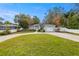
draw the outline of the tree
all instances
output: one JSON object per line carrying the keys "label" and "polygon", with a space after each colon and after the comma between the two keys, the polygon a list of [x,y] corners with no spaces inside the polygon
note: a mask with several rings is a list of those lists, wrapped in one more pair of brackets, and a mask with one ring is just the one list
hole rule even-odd
{"label": "tree", "polygon": [[57,27],[61,25],[61,19],[59,15],[56,15],[54,18],[53,22],[56,26]]}
{"label": "tree", "polygon": [[19,15],[15,15],[14,20],[15,23],[18,23],[19,17]]}
{"label": "tree", "polygon": [[21,14],[17,14],[19,15],[15,15],[14,21],[20,25],[18,26],[20,26],[24,29],[28,28],[30,17],[27,16],[29,15]]}
{"label": "tree", "polygon": [[34,16],[33,19],[34,24],[39,24],[40,22],[39,18],[36,16]]}
{"label": "tree", "polygon": [[61,22],[63,18],[64,13],[64,9],[60,7],[55,7],[51,9],[50,8],[45,18],[46,19],[46,23],[49,24],[53,24],[58,28],[57,31],[59,31],[59,28],[62,23]]}
{"label": "tree", "polygon": [[[53,24],[54,24],[54,22],[53,22],[56,17],[60,17],[61,18],[64,12],[63,8],[59,7],[54,7],[53,9],[49,9],[49,10],[45,18],[46,19],[46,23]],[[55,24],[55,25],[56,25],[57,24]]]}
{"label": "tree", "polygon": [[72,29],[79,29],[79,4],[75,4],[75,7],[66,12],[65,12],[63,8],[57,7],[53,7],[55,8],[50,9],[45,17],[46,21],[44,22],[48,24],[53,24],[57,26],[55,27],[59,27],[60,26]]}
{"label": "tree", "polygon": [[7,21],[5,21],[4,24],[13,24],[11,22]]}
{"label": "tree", "polygon": [[16,25],[17,28],[17,32],[19,29],[19,22],[18,22],[20,19],[20,15],[15,15],[14,19],[14,23],[15,22],[17,26]]}
{"label": "tree", "polygon": [[31,16],[29,15],[27,15],[28,21],[27,19],[28,23],[29,26],[34,24],[34,22]]}
{"label": "tree", "polygon": [[65,16],[65,22],[63,23],[64,25],[64,27],[72,29],[79,29],[79,14],[76,10],[72,9],[66,13]]}
{"label": "tree", "polygon": [[8,21],[5,21],[4,23],[6,27],[5,26],[5,31],[3,31],[7,34],[10,34],[10,31],[9,30],[11,29],[10,26],[12,23]]}
{"label": "tree", "polygon": [[28,23],[26,19],[21,19],[23,20],[19,20],[19,24],[23,29],[27,29],[28,27]]}

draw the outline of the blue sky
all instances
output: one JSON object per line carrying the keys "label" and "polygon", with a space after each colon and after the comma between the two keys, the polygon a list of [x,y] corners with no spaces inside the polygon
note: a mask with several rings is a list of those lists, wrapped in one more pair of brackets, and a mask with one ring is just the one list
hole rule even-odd
{"label": "blue sky", "polygon": [[62,3],[64,4],[60,3],[56,4],[58,3],[3,3],[1,4],[0,5],[0,17],[2,17],[6,20],[5,21],[9,20],[7,21],[13,22],[14,17],[16,14],[23,13],[27,15],[28,14],[32,16],[38,16],[40,19],[42,21],[45,15],[46,12],[47,14],[48,9],[55,7],[63,7],[65,11],[66,10],[67,11],[71,9],[72,7],[73,9],[73,5],[71,4],[69,4],[65,3],[67,4]]}

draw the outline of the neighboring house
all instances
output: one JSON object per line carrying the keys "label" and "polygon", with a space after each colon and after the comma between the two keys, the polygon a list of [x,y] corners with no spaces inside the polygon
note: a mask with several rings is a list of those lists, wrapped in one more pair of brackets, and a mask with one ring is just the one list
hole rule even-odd
{"label": "neighboring house", "polygon": [[30,25],[29,28],[31,30],[39,30],[41,28],[40,25],[41,24],[33,24],[35,25]]}
{"label": "neighboring house", "polygon": [[54,32],[55,30],[55,25],[47,24],[45,24],[43,29],[44,29],[45,32]]}
{"label": "neighboring house", "polygon": [[10,29],[16,29],[16,25],[11,25],[13,24],[9,25],[0,25],[0,30],[4,30],[8,27]]}
{"label": "neighboring house", "polygon": [[9,25],[0,25],[0,32],[2,32],[6,30],[6,28],[9,28],[11,32],[16,32],[17,31],[16,27],[17,29],[17,26],[13,24]]}

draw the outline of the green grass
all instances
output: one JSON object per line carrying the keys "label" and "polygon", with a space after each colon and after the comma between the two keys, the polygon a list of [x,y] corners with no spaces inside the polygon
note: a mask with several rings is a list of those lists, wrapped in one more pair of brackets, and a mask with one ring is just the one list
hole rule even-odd
{"label": "green grass", "polygon": [[77,56],[78,55],[79,57],[79,43],[77,42],[76,42],[66,39],[61,38],[54,36],[46,34],[29,34],[31,35],[26,35],[18,37],[5,41],[1,43],[0,44],[0,55],[3,56]]}

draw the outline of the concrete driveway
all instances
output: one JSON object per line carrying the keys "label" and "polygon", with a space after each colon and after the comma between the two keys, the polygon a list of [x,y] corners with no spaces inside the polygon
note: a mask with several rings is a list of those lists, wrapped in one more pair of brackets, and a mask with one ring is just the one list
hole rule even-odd
{"label": "concrete driveway", "polygon": [[78,42],[79,42],[79,36],[71,34],[65,33],[60,33],[56,32],[48,33],[50,32],[45,33],[35,32],[33,33],[26,33],[16,34],[12,34],[4,36],[0,36],[0,42],[13,38],[18,36],[31,34],[48,34],[53,35],[64,38]]}
{"label": "concrete driveway", "polygon": [[21,33],[19,34],[13,34],[2,36],[0,36],[0,42],[10,39],[16,37],[23,35],[34,34],[36,33]]}
{"label": "concrete driveway", "polygon": [[64,38],[71,40],[78,42],[79,42],[79,36],[77,35],[66,33],[62,33],[55,32],[51,33],[48,33],[52,35],[53,35]]}

